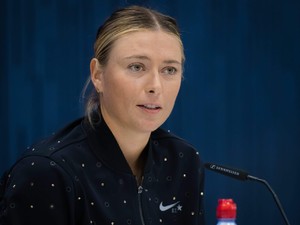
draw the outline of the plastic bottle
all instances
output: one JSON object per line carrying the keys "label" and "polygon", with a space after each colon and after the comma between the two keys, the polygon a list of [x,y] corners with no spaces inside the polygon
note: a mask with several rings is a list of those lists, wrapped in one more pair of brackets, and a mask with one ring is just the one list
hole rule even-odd
{"label": "plastic bottle", "polygon": [[235,223],[236,217],[236,212],[237,208],[236,205],[232,199],[219,199],[217,208],[216,213],[217,221],[218,219],[217,225],[236,225],[236,221]]}

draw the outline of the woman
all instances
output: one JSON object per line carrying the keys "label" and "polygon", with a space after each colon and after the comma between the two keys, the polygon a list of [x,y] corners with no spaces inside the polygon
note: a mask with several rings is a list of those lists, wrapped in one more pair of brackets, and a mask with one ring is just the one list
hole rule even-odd
{"label": "woman", "polygon": [[2,183],[1,214],[0,224],[29,225],[106,224],[204,224],[203,204],[203,166],[195,149],[183,140],[159,128],[170,115],[181,85],[184,58],[183,47],[178,28],[174,19],[144,7],[132,6],[117,11],[99,28],[94,47],[95,56],[90,63],[90,76],[94,89],[88,100],[86,117],[72,123],[53,136],[34,146],[14,165],[4,178]]}

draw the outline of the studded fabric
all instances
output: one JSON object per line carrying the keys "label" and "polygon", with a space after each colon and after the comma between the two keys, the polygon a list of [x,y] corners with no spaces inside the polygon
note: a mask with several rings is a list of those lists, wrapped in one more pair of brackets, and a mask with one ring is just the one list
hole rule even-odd
{"label": "studded fabric", "polygon": [[120,225],[150,225],[165,224],[180,225],[184,224],[195,225],[204,224],[203,203],[203,192],[204,170],[197,151],[185,141],[161,129],[154,131],[145,150],[147,156],[142,183],[139,187],[114,137],[103,120],[94,129],[83,119],[79,119],[44,141],[27,149],[27,151],[9,171],[5,173],[0,183],[0,225],[7,225]]}

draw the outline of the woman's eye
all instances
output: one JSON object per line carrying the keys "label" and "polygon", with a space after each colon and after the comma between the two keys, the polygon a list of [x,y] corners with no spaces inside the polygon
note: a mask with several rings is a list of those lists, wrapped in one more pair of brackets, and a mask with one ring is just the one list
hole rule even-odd
{"label": "woman's eye", "polygon": [[138,64],[131,64],[133,65],[129,65],[129,69],[135,72],[138,72],[143,70],[144,69],[142,65]]}
{"label": "woman's eye", "polygon": [[172,67],[168,67],[164,69],[163,72],[163,73],[167,74],[172,75],[176,74],[177,70],[176,68]]}

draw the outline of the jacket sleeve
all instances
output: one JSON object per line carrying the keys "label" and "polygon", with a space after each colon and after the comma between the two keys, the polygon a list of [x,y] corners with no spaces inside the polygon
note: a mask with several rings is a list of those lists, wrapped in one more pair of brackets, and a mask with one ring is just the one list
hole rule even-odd
{"label": "jacket sleeve", "polygon": [[58,225],[75,224],[74,220],[75,216],[75,189],[71,177],[55,162],[45,157],[35,156],[32,156],[21,159],[6,176],[6,178],[1,182],[3,194],[0,193],[0,224],[3,225],[54,225],[52,224]]}

